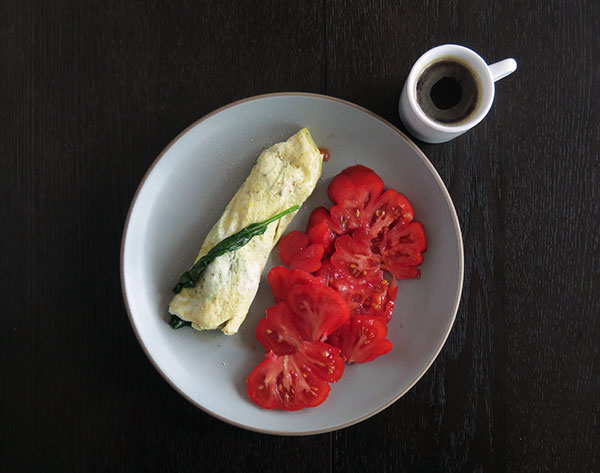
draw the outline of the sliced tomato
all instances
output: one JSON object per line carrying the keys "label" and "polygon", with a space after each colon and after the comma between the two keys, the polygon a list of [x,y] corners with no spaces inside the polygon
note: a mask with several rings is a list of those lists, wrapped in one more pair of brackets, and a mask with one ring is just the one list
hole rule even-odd
{"label": "sliced tomato", "polygon": [[390,320],[394,309],[394,303],[397,293],[398,287],[394,281],[389,282],[383,278],[383,271],[378,272],[380,279],[374,278],[370,281],[353,278],[348,275],[341,270],[335,268],[329,260],[325,259],[320,270],[315,274],[327,284],[335,289],[346,301],[349,307],[351,317],[359,315],[381,316],[386,322]]}
{"label": "sliced tomato", "polygon": [[331,281],[331,285],[335,288],[346,301],[352,316],[353,315],[367,313],[372,298],[373,286],[367,282],[348,277],[347,275],[342,275]]}
{"label": "sliced tomato", "polygon": [[304,271],[289,269],[283,266],[276,266],[269,271],[268,276],[268,280],[276,302],[287,300],[287,297],[290,290],[297,285],[307,284],[305,283],[326,284],[323,280]]}
{"label": "sliced tomato", "polygon": [[[390,283],[389,281],[388,284],[382,284],[385,289],[385,295],[379,296],[375,299],[376,303],[372,306],[375,310],[375,314],[383,317],[388,323],[392,316],[397,295],[398,287],[393,277]],[[378,295],[383,293],[377,292]]]}
{"label": "sliced tomato", "polygon": [[282,237],[279,243],[278,250],[281,261],[289,267],[298,253],[309,246],[310,240],[307,235],[299,231],[292,231]]}
{"label": "sliced tomato", "polygon": [[336,235],[332,229],[333,225],[330,215],[327,209],[323,207],[318,207],[312,211],[307,224],[306,233],[309,237],[311,242],[321,244],[324,248],[324,253],[327,255],[331,254],[334,250],[333,242],[334,242]]}
{"label": "sliced tomato", "polygon": [[331,382],[335,382],[341,378],[344,370],[344,361],[340,355],[340,349],[332,346],[326,343],[305,341],[299,347],[298,352],[303,355],[311,371],[326,381]]}
{"label": "sliced tomato", "polygon": [[330,258],[323,259],[321,264],[321,268],[314,273],[315,276],[324,281],[326,285],[332,286],[331,282],[336,279],[342,274],[341,270],[336,269],[332,264]]}
{"label": "sliced tomato", "polygon": [[391,319],[398,288],[393,279],[391,283],[384,279],[374,285],[366,285],[354,286],[352,289],[353,302],[348,302],[352,316],[362,315],[373,316],[377,316],[387,323]]}
{"label": "sliced tomato", "polygon": [[368,223],[368,216],[365,210],[370,202],[377,198],[383,190],[383,181],[372,170],[361,165],[357,165],[344,170],[333,179],[328,188],[328,193],[331,200],[336,204],[330,208],[330,214],[333,225],[332,229],[339,234],[347,233],[359,228],[365,228]]}
{"label": "sliced tomato", "polygon": [[317,207],[312,211],[307,224],[307,230],[317,224],[330,221],[330,216],[328,210],[324,207]]}
{"label": "sliced tomato", "polygon": [[405,225],[396,225],[385,234],[378,246],[382,259],[382,267],[388,271],[398,279],[405,279],[417,277],[421,274],[417,266],[421,264],[423,260],[423,253],[427,247],[425,235],[423,227],[421,223],[415,221]]}
{"label": "sliced tomato", "polygon": [[364,203],[368,202],[372,198],[378,196],[383,190],[384,184],[380,177],[371,169],[361,165],[356,165],[345,169],[333,179],[328,188],[328,194],[330,198],[334,203],[339,204],[346,200],[355,200]]}
{"label": "sliced tomato", "polygon": [[354,278],[372,282],[373,278],[377,282],[381,280],[382,273],[380,269],[380,256],[375,254],[371,249],[370,241],[359,233],[355,232],[354,236],[346,235],[339,236],[335,241],[335,251],[331,258],[331,262],[333,266]]}
{"label": "sliced tomato", "polygon": [[376,358],[389,352],[392,348],[392,343],[385,338],[387,334],[387,327],[384,320],[379,317],[373,316],[355,316],[346,324],[330,336],[328,343],[341,349],[341,357],[348,363],[363,363],[371,361]]}
{"label": "sliced tomato", "polygon": [[301,285],[297,285],[290,290],[287,297],[287,302],[291,311],[294,315],[294,323],[305,341],[325,341],[329,335],[349,320],[349,309],[345,301],[335,290],[320,283],[308,283]]}
{"label": "sliced tomato", "polygon": [[321,266],[321,260],[324,254],[324,248],[322,244],[314,243],[302,250],[295,256],[290,265],[291,269],[301,270],[310,273],[318,270]]}
{"label": "sliced tomato", "polygon": [[413,220],[414,214],[412,206],[406,197],[392,189],[388,189],[376,199],[372,200],[365,211],[367,220],[365,230],[369,238],[374,239],[393,225],[406,224]]}
{"label": "sliced tomato", "polygon": [[322,246],[324,250],[324,254],[329,255],[334,251],[333,243],[335,239],[335,233],[331,229],[325,222],[321,222],[307,229],[306,232],[312,243],[318,244]]}
{"label": "sliced tomato", "polygon": [[[307,407],[313,407],[322,403],[327,397],[330,391],[330,386],[317,372],[311,369],[311,365],[302,353],[288,354],[278,356],[272,352],[268,352],[263,360],[250,374],[247,379],[247,391],[251,400],[265,409],[280,409],[293,411]],[[330,347],[332,353],[337,349]]]}
{"label": "sliced tomato", "polygon": [[308,235],[298,231],[292,231],[283,237],[280,242],[278,250],[281,260],[292,269],[303,270],[301,271],[311,272],[319,270],[324,251],[323,245],[316,243],[312,243]]}
{"label": "sliced tomato", "polygon": [[295,353],[302,342],[303,338],[294,321],[294,315],[291,311],[286,301],[282,301],[271,307],[266,310],[266,316],[259,321],[255,330],[255,335],[258,341],[264,346],[267,351],[272,351],[278,355]]}
{"label": "sliced tomato", "polygon": [[322,280],[305,273],[304,278],[301,271],[286,270],[283,272],[274,268],[269,274],[269,280],[277,279],[285,282],[276,289],[272,283],[277,300],[281,295],[278,291],[285,292],[285,299],[267,309],[265,318],[261,319],[257,325],[255,332],[256,338],[267,350],[271,350],[278,354],[294,353],[303,341],[325,341],[328,335],[344,324],[349,318],[349,311],[347,303],[335,290],[325,285]]}

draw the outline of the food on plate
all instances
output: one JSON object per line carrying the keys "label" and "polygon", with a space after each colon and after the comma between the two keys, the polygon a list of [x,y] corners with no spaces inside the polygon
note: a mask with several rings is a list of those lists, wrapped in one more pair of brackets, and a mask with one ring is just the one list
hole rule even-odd
{"label": "food on plate", "polygon": [[[218,221],[207,235],[196,259],[196,263],[221,241],[250,225],[262,222],[296,205],[301,205],[312,192],[321,174],[322,157],[307,128],[301,130],[284,142],[276,144],[262,152],[247,179],[229,203]],[[227,336],[236,333],[244,320],[257,291],[261,274],[270,252],[294,217],[295,211],[283,216],[275,223],[268,226],[263,234],[254,237],[239,249],[219,255],[206,267],[192,287],[175,287],[181,290],[174,297],[169,306],[169,312],[198,330],[221,329]]]}
{"label": "food on plate", "polygon": [[[298,209],[300,205],[295,205],[264,221],[252,224],[246,227],[240,231],[222,240],[205,255],[198,259],[194,264],[191,269],[183,273],[175,287],[174,286],[173,291],[176,295],[185,287],[194,287],[201,274],[217,257],[229,252],[235,251],[248,243],[255,236],[264,234],[269,224]],[[184,321],[173,314],[169,323],[173,329],[177,329],[187,325],[191,325],[191,322]]]}
{"label": "food on plate", "polygon": [[386,339],[387,333],[387,327],[386,320],[376,316],[369,316],[357,315],[330,336],[328,343],[339,348],[341,357],[348,363],[363,363],[371,361],[377,357],[388,353],[392,348],[392,343]]}
{"label": "food on plate", "polygon": [[247,380],[247,388],[249,396],[255,403],[266,409],[281,409],[293,411],[307,407],[314,407],[322,403],[327,397],[330,391],[328,380],[338,380],[344,370],[344,363],[339,356],[339,349],[323,343],[315,342],[303,342],[298,351],[293,354],[277,355],[271,351],[266,354],[264,359],[252,372]]}
{"label": "food on plate", "polygon": [[267,409],[295,410],[307,407],[313,407],[323,402],[329,394],[330,388],[329,383],[335,382],[343,375],[344,361],[340,355],[341,350],[322,341],[349,321],[349,311],[346,302],[335,290],[325,285],[324,281],[300,270],[290,270],[280,265],[271,270],[268,277],[277,304],[267,309],[265,318],[259,321],[255,331],[257,339],[267,350],[265,358],[252,372],[247,379],[247,389],[249,397],[260,406]]}
{"label": "food on plate", "polygon": [[395,280],[419,277],[419,268],[427,245],[423,226],[414,220],[413,208],[406,197],[392,189],[384,190],[383,181],[371,169],[358,165],[344,170],[333,179],[327,191],[334,204],[329,210],[320,206],[311,213],[305,233],[294,230],[283,237],[279,245],[279,257],[290,269],[278,265],[269,272],[268,278],[276,304],[268,309],[256,328],[256,339],[268,350],[264,359],[247,378],[248,396],[262,408],[292,410],[317,406],[325,400],[330,390],[329,384],[341,378],[344,363],[366,363],[389,352],[393,345],[386,337],[398,289]]}
{"label": "food on plate", "polygon": [[289,290],[286,299],[267,309],[265,318],[261,319],[257,325],[255,333],[258,341],[268,350],[281,354],[294,352],[303,340],[324,342],[328,336],[349,320],[349,311],[347,305],[341,296],[333,289],[325,285],[323,281],[316,280],[297,284]]}
{"label": "food on plate", "polygon": [[279,246],[279,252],[280,258],[284,264],[288,265],[292,269],[297,269],[308,272],[313,272],[319,269],[321,265],[321,259],[324,253],[324,249],[323,245],[316,243],[311,243],[310,238],[304,233],[298,231],[294,231],[289,233],[281,239]]}
{"label": "food on plate", "polygon": [[185,287],[194,287],[199,277],[209,264],[218,257],[228,252],[235,251],[245,245],[255,236],[264,234],[269,224],[277,220],[290,213],[299,209],[299,205],[295,205],[285,210],[262,222],[255,223],[248,226],[236,233],[222,240],[206,254],[197,260],[190,270],[183,273],[173,291],[176,295]]}

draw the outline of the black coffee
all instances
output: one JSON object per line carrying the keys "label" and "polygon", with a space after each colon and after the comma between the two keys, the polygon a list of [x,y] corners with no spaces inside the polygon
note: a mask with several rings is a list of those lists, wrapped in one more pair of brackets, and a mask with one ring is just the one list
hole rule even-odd
{"label": "black coffee", "polygon": [[417,102],[425,114],[435,121],[445,124],[458,123],[467,119],[475,112],[481,95],[479,83],[475,75],[465,64],[451,60],[442,60],[432,64],[425,69],[417,82]]}

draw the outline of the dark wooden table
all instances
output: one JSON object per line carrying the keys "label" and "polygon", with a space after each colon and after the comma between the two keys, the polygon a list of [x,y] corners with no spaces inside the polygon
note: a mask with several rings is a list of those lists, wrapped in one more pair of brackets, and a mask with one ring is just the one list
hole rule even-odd
{"label": "dark wooden table", "polygon": [[[599,330],[600,172],[599,149],[599,2],[590,1],[488,2],[386,1],[156,1],[152,2],[3,0],[0,5],[0,209],[2,340],[1,472],[128,471],[405,472],[591,472],[600,470]],[[419,383],[394,405],[365,422],[335,433],[299,438],[276,437],[244,431],[214,419],[185,401],[161,378],[144,355],[132,331],[122,301],[119,276],[120,238],[128,206],[142,175],[163,147],[187,125],[216,108],[243,97],[275,91],[312,91],[359,103],[401,127],[396,109],[399,92],[413,61],[425,50],[448,41],[472,47],[490,62],[512,56],[520,63],[518,71],[498,84],[495,105],[486,120],[471,132],[446,145],[421,145],[450,189],[461,222],[465,246],[465,284],[456,324],[439,358]]]}

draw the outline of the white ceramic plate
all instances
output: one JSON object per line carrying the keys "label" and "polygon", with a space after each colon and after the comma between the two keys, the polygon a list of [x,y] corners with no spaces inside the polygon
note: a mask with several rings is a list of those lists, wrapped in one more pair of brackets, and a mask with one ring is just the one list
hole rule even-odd
{"label": "white ceramic plate", "polygon": [[[410,389],[430,366],[444,344],[454,320],[461,294],[463,275],[463,252],[460,230],[453,204],[440,177],[422,152],[395,127],[365,109],[341,100],[314,94],[287,93],[266,95],[243,100],[219,109],[190,126],[169,144],[146,173],[134,197],[125,226],[121,254],[121,276],[125,303],[137,338],[157,370],[184,397],[205,411],[231,424],[266,433],[295,435],[325,432],[341,428],[363,420],[387,407]],[[273,252],[263,274],[258,294],[240,331],[234,336],[226,336],[219,331],[197,332],[187,327],[174,332],[168,324],[167,306],[172,296],[171,289],[181,273],[192,263],[205,236],[245,178],[263,149],[287,138],[303,127],[308,127],[317,145],[330,149],[331,161],[324,163],[322,178],[288,230],[303,229],[312,209],[320,205],[330,206],[326,191],[331,178],[346,167],[359,163],[370,167],[382,177],[386,185],[404,193],[414,206],[415,218],[424,224],[428,243],[420,280],[401,281],[388,336],[395,347],[390,353],[370,363],[348,366],[341,380],[334,384],[327,400],[320,407],[293,412],[264,410],[251,402],[246,393],[245,378],[264,357],[264,350],[254,337],[255,326],[267,307],[274,303],[266,278],[268,270],[279,263],[277,251]]]}

